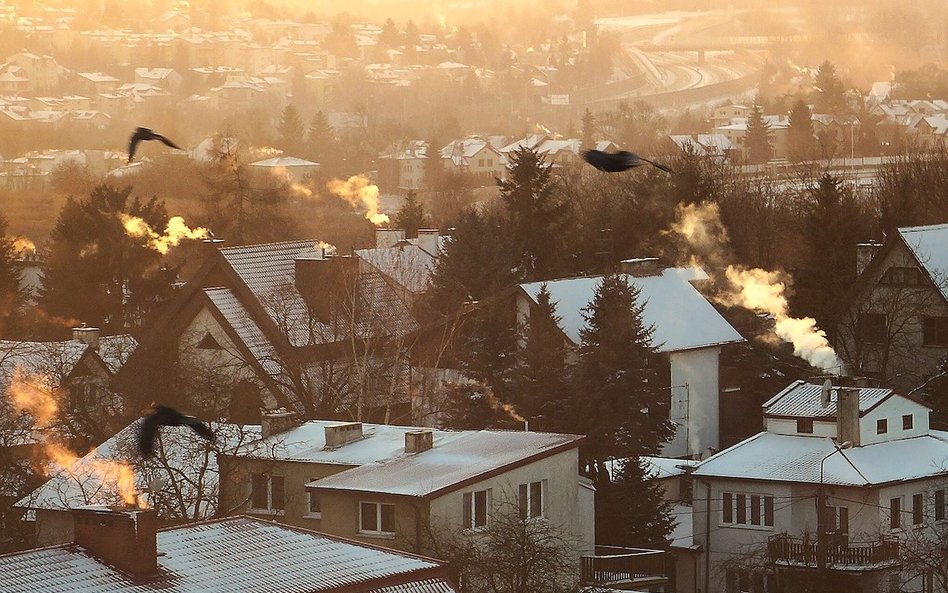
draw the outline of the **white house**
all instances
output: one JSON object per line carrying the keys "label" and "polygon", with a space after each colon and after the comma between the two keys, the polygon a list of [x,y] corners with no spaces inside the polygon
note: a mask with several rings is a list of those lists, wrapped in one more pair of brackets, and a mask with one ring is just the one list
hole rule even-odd
{"label": "white house", "polygon": [[696,589],[710,593],[732,591],[932,591],[930,578],[916,578],[935,569],[916,561],[924,549],[935,550],[941,559],[939,531],[946,525],[945,493],[948,488],[948,433],[929,429],[929,407],[884,388],[832,388],[797,380],[763,405],[765,430],[700,463],[694,473],[694,543],[703,549]]}
{"label": "white house", "polygon": [[[719,449],[719,416],[720,370],[719,359],[722,346],[745,340],[690,283],[708,277],[698,268],[660,268],[654,258],[623,261],[622,269],[628,282],[639,290],[640,304],[644,306],[643,323],[653,326],[652,342],[659,352],[667,355],[670,365],[670,416],[676,430],[675,435],[661,453],[667,457],[701,457]],[[542,286],[546,285],[560,317],[560,327],[569,343],[578,346],[581,342],[581,331],[585,324],[583,309],[591,302],[602,276],[591,276],[521,284],[517,296],[517,315],[519,324],[527,323]]]}

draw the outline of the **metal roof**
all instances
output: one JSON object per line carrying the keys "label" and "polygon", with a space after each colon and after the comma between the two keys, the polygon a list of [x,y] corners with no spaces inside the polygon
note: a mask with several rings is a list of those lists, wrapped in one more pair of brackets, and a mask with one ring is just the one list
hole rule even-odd
{"label": "metal roof", "polygon": [[[836,405],[839,387],[835,387],[831,390],[829,403],[824,407],[822,403],[822,386],[806,382],[798,379],[762,405],[765,416],[779,416],[813,418],[835,418],[837,413]],[[859,410],[861,414],[871,409],[892,394],[892,389],[874,388],[859,388]]]}
{"label": "metal roof", "polygon": [[157,537],[159,575],[153,581],[137,583],[123,573],[99,561],[75,545],[39,549],[0,556],[0,593],[64,592],[84,593],[142,592],[153,591],[190,593],[197,592],[237,592],[300,593],[333,590],[342,587],[364,585],[364,591],[383,593],[452,593],[456,591],[445,579],[443,565],[434,560],[348,541],[314,532],[243,516],[186,525],[159,531]]}
{"label": "metal roof", "polygon": [[268,374],[276,376],[281,373],[280,359],[275,348],[231,289],[223,288],[205,288],[204,292],[251,353]]}

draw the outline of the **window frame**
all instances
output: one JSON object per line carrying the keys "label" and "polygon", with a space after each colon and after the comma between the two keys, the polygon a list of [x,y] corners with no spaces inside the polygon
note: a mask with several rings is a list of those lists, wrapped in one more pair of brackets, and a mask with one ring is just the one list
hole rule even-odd
{"label": "window frame", "polygon": [[[304,517],[312,519],[322,519],[321,502],[319,492],[311,489],[306,489],[306,509],[304,513]],[[316,505],[319,510],[313,512],[313,502],[315,498]],[[320,478],[311,478],[307,483],[318,480]]]}
{"label": "window frame", "polygon": [[[285,478],[284,476],[256,472],[251,474],[250,512],[262,513],[285,513],[286,509],[286,501]],[[266,494],[266,507],[258,506],[257,494],[261,492],[260,486]],[[277,499],[276,492],[279,491],[280,495],[279,500],[280,506],[276,506],[274,503]],[[279,484],[278,488],[275,486]]]}
{"label": "window frame", "polygon": [[812,418],[796,418],[796,430],[798,434],[814,434],[814,423]]}
{"label": "window frame", "polygon": [[916,493],[912,495],[912,526],[919,526],[925,524],[925,497],[924,493]]}
{"label": "window frame", "polygon": [[887,418],[881,418],[877,420],[876,427],[876,435],[884,435],[888,433]]}
{"label": "window frame", "polygon": [[902,529],[902,496],[898,496],[890,498],[889,505],[889,514],[890,530],[897,530]]}
{"label": "window frame", "polygon": [[[719,525],[732,527],[767,530],[772,530],[775,522],[774,496],[772,494],[754,493],[721,492],[722,510]],[[742,510],[739,504],[742,500],[744,504]]]}
{"label": "window frame", "polygon": [[902,414],[902,430],[914,430],[914,414]]}
{"label": "window frame", "polygon": [[[376,501],[371,501],[359,500],[358,534],[363,535],[392,538],[396,535],[395,526],[395,504]],[[364,511],[366,506],[372,506],[374,510],[375,529],[366,529],[364,519],[367,515]],[[389,526],[391,530],[385,530],[385,516],[383,512],[383,507],[391,507],[391,522]]]}
{"label": "window frame", "polygon": [[[545,498],[546,480],[539,480],[520,484],[518,488],[518,502],[520,519],[524,521],[545,518],[546,514]],[[535,513],[535,505],[537,497],[539,500],[539,511]]]}
{"label": "window frame", "polygon": [[934,511],[933,515],[934,515],[936,521],[943,521],[946,519],[945,494],[945,489],[939,489],[934,491],[933,499]]}
{"label": "window frame", "polygon": [[[462,520],[464,529],[474,531],[483,529],[489,526],[490,520],[490,508],[492,497],[491,488],[481,490],[469,491],[462,494],[462,509],[463,507]],[[483,506],[480,513],[478,511],[481,506]],[[484,520],[479,522],[479,517]],[[479,499],[483,504],[479,504]]]}

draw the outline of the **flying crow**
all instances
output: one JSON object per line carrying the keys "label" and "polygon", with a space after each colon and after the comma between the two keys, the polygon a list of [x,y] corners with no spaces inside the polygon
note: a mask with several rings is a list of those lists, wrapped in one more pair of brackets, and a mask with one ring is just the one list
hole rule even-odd
{"label": "flying crow", "polygon": [[619,172],[641,166],[647,163],[652,165],[668,173],[675,173],[672,169],[667,166],[657,162],[647,159],[628,151],[621,151],[613,153],[608,153],[594,149],[582,151],[582,158],[599,170],[607,172]]}
{"label": "flying crow", "polygon": [[130,139],[128,151],[128,162],[131,162],[135,154],[138,144],[142,141],[146,141],[157,140],[172,148],[181,150],[181,148],[165,137],[148,128],[141,127],[137,127]]}
{"label": "flying crow", "polygon": [[159,405],[155,405],[152,412],[142,420],[139,429],[139,437],[138,444],[141,455],[146,458],[152,455],[154,448],[154,440],[160,426],[180,426],[185,425],[190,426],[198,435],[212,442],[215,436],[207,425],[193,416],[185,415],[171,408]]}

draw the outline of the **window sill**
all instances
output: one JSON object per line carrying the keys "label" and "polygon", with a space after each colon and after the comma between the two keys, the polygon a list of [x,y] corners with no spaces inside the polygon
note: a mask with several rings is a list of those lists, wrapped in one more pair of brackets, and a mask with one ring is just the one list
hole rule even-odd
{"label": "window sill", "polygon": [[319,520],[322,518],[321,513],[307,513],[303,515],[303,518],[308,519],[312,519]]}
{"label": "window sill", "polygon": [[744,530],[755,531],[773,531],[775,527],[769,526],[748,524],[730,523],[719,523],[719,527],[724,528],[732,528]]}
{"label": "window sill", "polygon": [[262,515],[275,516],[284,514],[284,510],[270,509],[264,509],[251,508],[247,512],[251,514]]}
{"label": "window sill", "polygon": [[389,532],[371,532],[359,531],[358,535],[362,537],[377,539],[391,540],[395,540],[395,533]]}

